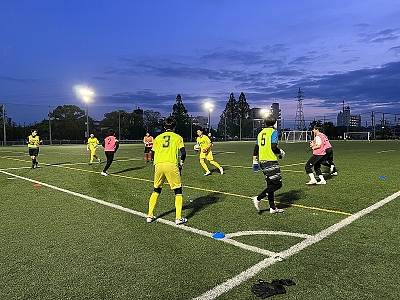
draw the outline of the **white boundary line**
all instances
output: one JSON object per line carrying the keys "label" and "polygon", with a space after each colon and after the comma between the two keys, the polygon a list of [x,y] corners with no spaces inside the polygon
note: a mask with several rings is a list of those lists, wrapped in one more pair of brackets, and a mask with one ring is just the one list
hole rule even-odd
{"label": "white boundary line", "polygon": [[390,196],[350,216],[320,232],[291,247],[288,249],[281,252],[275,257],[271,257],[267,258],[234,277],[217,286],[203,294],[193,299],[194,300],[210,300],[216,298],[222,294],[227,292],[245,281],[253,277],[258,273],[277,262],[296,254],[308,247],[318,242],[348,225],[365,215],[379,208],[400,196],[400,190]]}

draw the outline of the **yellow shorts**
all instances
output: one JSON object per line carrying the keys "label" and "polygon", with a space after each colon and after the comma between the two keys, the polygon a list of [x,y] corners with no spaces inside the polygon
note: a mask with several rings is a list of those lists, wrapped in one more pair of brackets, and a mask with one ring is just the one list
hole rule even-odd
{"label": "yellow shorts", "polygon": [[199,158],[201,159],[204,158],[202,159],[207,159],[209,161],[213,160],[213,155],[211,150],[210,150],[206,153],[205,153],[201,151]]}
{"label": "yellow shorts", "polygon": [[172,190],[178,188],[182,186],[181,181],[181,177],[179,171],[178,165],[173,163],[167,162],[163,163],[159,163],[155,165],[154,182],[154,188],[158,188],[162,187],[165,181],[166,178],[168,182],[169,183]]}

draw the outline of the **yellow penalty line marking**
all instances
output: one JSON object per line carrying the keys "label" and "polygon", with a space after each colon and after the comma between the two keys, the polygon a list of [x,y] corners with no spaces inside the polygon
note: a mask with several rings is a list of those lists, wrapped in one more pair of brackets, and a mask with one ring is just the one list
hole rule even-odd
{"label": "yellow penalty line marking", "polygon": [[[246,196],[238,194],[220,191],[191,186],[183,185],[183,187],[195,190],[209,192],[214,193],[241,198],[247,199],[251,199],[251,197]],[[344,212],[333,210],[326,209],[322,208],[312,207],[296,204],[289,204],[280,202],[276,202],[283,205],[296,207],[301,208],[321,211],[325,212],[346,215],[351,215],[351,213]],[[92,173],[98,173],[97,171],[89,170],[62,165],[57,165],[45,164],[46,166],[50,166],[85,172]],[[109,174],[109,176],[113,176],[127,179],[131,179],[140,181],[149,182],[153,183],[155,181],[152,180],[141,178],[122,175],[116,174]],[[24,160],[9,158],[15,160],[24,161]],[[261,200],[264,201],[268,200]]]}
{"label": "yellow penalty line marking", "polygon": [[376,153],[384,153],[389,152],[393,152],[396,150],[382,150],[384,151],[379,151]]}

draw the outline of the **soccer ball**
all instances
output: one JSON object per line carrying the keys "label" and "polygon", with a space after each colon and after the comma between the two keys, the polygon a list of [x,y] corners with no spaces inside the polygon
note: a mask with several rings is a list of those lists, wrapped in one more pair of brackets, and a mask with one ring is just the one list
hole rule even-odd
{"label": "soccer ball", "polygon": [[200,145],[199,144],[195,144],[194,147],[194,151],[199,152],[200,150]]}

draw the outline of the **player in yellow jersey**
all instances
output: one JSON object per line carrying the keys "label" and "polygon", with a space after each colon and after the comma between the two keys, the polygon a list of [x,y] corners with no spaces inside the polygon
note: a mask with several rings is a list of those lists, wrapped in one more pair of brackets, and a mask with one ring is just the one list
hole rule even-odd
{"label": "player in yellow jersey", "polygon": [[38,162],[36,158],[38,156],[39,152],[39,146],[42,141],[38,135],[36,129],[32,129],[31,131],[31,135],[27,137],[27,141],[29,153],[30,158],[31,156],[32,164],[31,169],[37,168],[38,166]]}
{"label": "player in yellow jersey", "polygon": [[88,164],[90,165],[94,162],[93,161],[95,157],[97,159],[99,164],[101,163],[101,159],[96,155],[97,146],[99,145],[99,141],[98,140],[94,135],[93,132],[88,139],[87,143],[87,147],[89,151],[90,149],[90,160]]}
{"label": "player in yellow jersey", "polygon": [[183,138],[174,132],[176,128],[176,120],[172,117],[168,117],[164,121],[165,132],[157,136],[154,140],[152,149],[155,169],[154,176],[154,190],[149,199],[149,208],[147,216],[147,224],[152,222],[157,219],[154,215],[154,211],[158,198],[161,193],[164,182],[167,180],[171,188],[175,194],[175,204],[176,214],[175,223],[179,225],[187,222],[187,219],[181,216],[183,202],[181,178],[181,169],[186,157],[186,151],[184,145]]}
{"label": "player in yellow jersey", "polygon": [[282,149],[278,148],[278,143],[277,120],[274,115],[271,114],[266,117],[264,121],[266,127],[258,134],[253,153],[253,170],[257,169],[258,161],[257,158],[259,159],[260,166],[266,181],[267,187],[259,195],[251,198],[258,213],[260,213],[261,200],[267,196],[270,208],[270,213],[281,213],[285,210],[277,208],[274,202],[274,192],[282,187],[282,180],[280,168],[278,161],[278,158],[284,158],[285,153]]}
{"label": "player in yellow jersey", "polygon": [[203,168],[206,172],[203,176],[207,176],[211,175],[211,173],[207,166],[205,162],[206,158],[210,163],[218,168],[220,172],[220,174],[224,174],[224,171],[222,167],[215,161],[214,160],[212,150],[212,143],[209,137],[205,135],[203,135],[203,131],[199,129],[198,131],[197,129],[197,134],[198,136],[196,140],[197,143],[200,147],[200,156],[199,154],[200,163]]}

